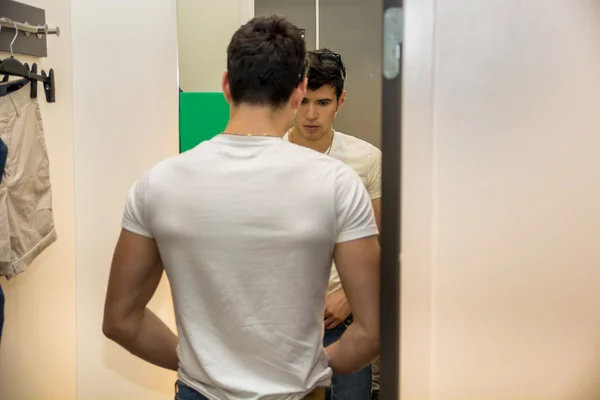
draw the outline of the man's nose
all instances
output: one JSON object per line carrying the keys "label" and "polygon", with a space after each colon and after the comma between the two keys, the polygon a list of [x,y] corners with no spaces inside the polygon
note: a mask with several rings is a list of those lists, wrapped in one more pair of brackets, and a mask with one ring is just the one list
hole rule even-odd
{"label": "man's nose", "polygon": [[316,108],[314,104],[309,104],[308,106],[308,110],[306,115],[307,119],[312,120],[314,120],[318,118],[318,113]]}

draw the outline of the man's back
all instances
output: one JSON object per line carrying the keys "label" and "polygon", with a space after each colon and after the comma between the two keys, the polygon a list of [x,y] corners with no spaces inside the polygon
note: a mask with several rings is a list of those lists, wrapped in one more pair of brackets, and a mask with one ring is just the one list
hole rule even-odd
{"label": "man's back", "polygon": [[[172,288],[179,334],[180,380],[207,396],[234,398],[259,398],[266,395],[303,394],[315,387],[328,385],[331,373],[322,344],[323,309],[335,241],[364,237],[366,228],[376,234],[376,227],[371,224],[339,230],[339,197],[351,197],[359,177],[337,160],[272,137],[248,137],[223,134],[186,153],[162,162],[141,179],[134,190],[141,206],[133,205],[131,215],[126,212],[124,227],[130,231],[155,237]],[[135,214],[146,216],[141,229]]]}
{"label": "man's back", "polygon": [[[224,133],[184,154],[160,163],[138,181],[129,192],[122,227],[113,257],[105,304],[103,333],[133,354],[160,367],[179,371],[178,398],[241,399],[298,399],[307,395],[323,397],[332,372],[352,373],[371,361],[379,350],[379,250],[374,210],[360,178],[343,163],[282,141],[281,137],[291,124],[306,92],[306,47],[301,30],[283,17],[256,17],[236,30],[227,48],[227,69],[222,78],[223,95],[230,105],[230,118]],[[325,293],[332,256],[335,260],[356,320],[341,339],[324,350],[321,344]],[[178,326],[177,336],[147,306],[165,270],[171,283]]]}

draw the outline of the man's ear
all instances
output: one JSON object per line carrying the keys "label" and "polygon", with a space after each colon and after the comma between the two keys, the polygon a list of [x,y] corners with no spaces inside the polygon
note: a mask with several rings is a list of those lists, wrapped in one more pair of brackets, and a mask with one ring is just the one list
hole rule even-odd
{"label": "man's ear", "polygon": [[304,78],[300,83],[294,90],[293,94],[292,95],[292,108],[296,110],[300,107],[302,101],[306,95],[308,79]]}
{"label": "man's ear", "polygon": [[224,70],[222,77],[222,84],[221,82],[222,87],[222,91],[226,100],[229,104],[232,104],[231,90],[228,78],[228,72]]}
{"label": "man's ear", "polygon": [[336,113],[341,111],[342,108],[345,103],[347,95],[347,91],[345,90],[343,90],[343,91],[339,98],[338,99],[337,109]]}

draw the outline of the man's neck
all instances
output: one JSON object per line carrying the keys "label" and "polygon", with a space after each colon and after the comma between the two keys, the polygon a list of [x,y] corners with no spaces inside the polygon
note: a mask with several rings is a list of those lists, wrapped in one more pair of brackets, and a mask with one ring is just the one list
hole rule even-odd
{"label": "man's neck", "polygon": [[331,128],[328,133],[325,134],[320,138],[316,140],[308,140],[304,138],[296,125],[294,126],[288,135],[289,141],[295,144],[312,149],[319,152],[324,153],[329,149],[332,144],[333,134],[334,134]]}
{"label": "man's neck", "polygon": [[283,117],[265,107],[240,106],[231,113],[230,119],[225,129],[225,132],[237,134],[264,136],[274,136],[283,137],[289,126]]}

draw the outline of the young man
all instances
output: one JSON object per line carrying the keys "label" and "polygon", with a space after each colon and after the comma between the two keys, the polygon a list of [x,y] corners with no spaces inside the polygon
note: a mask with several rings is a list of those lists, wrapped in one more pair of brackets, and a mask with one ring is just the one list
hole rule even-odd
{"label": "young man", "polygon": [[[137,356],[159,366],[178,371],[178,399],[322,399],[333,373],[351,373],[370,363],[378,353],[379,295],[379,251],[377,226],[367,191],[356,173],[341,162],[281,140],[306,92],[306,48],[299,29],[281,17],[253,19],[234,34],[227,50],[227,70],[222,79],[222,90],[231,107],[230,119],[225,132],[187,152],[159,163],[141,178],[130,191],[123,219],[123,228],[115,250],[108,287],[103,328],[106,335]],[[333,255],[356,320],[340,341],[324,349],[321,341],[326,289]],[[146,307],[162,276],[163,265],[171,285],[179,338]]]}
{"label": "young man", "polygon": [[[371,144],[352,136],[333,130],[333,124],[337,114],[342,108],[346,98],[345,84],[346,70],[340,55],[328,49],[323,49],[309,53],[308,90],[296,115],[294,127],[284,136],[285,140],[330,156],[343,162],[353,168],[361,178],[371,199],[378,226],[380,222],[381,174],[381,151]],[[347,288],[342,286],[335,263],[332,267],[325,312],[325,325],[324,344],[327,346],[339,340],[356,319],[348,300]],[[367,400],[371,398],[372,375],[371,366],[366,366],[355,374],[333,375],[333,400]]]}

